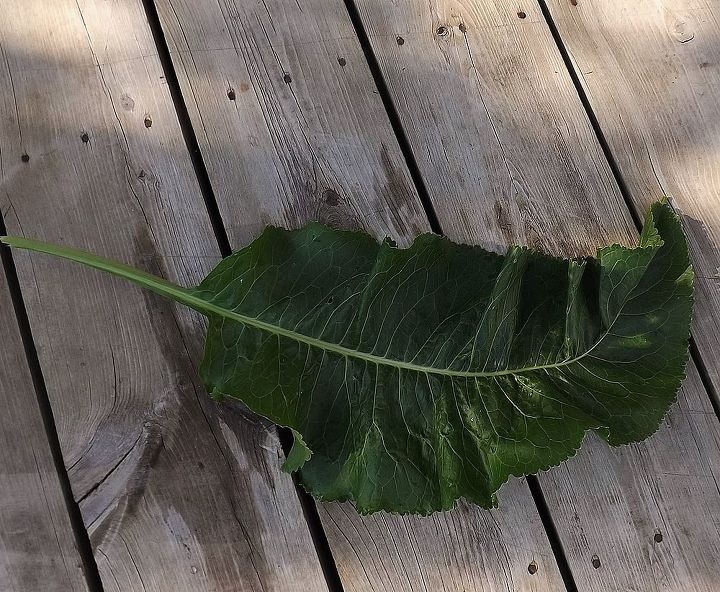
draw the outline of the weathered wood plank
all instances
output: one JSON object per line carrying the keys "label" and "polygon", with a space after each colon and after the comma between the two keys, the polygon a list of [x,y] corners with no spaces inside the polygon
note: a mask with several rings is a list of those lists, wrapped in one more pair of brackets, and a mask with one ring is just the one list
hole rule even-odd
{"label": "weathered wood plank", "polygon": [[0,590],[11,592],[31,592],[45,590],[49,592],[79,592],[89,590],[83,574],[82,559],[77,549],[67,509],[45,431],[4,273],[0,267],[0,327],[2,331],[2,345],[0,349],[0,473]]}
{"label": "weathered wood plank", "polygon": [[443,229],[448,236],[503,251],[508,244],[529,244],[557,254],[593,253],[598,241],[628,241],[634,232],[632,222],[621,202],[610,171],[575,94],[575,90],[537,6],[523,8],[524,19],[518,17],[519,6],[509,0],[473,1],[432,0],[423,4],[405,0],[389,3],[372,0],[357,1],[363,21]]}
{"label": "weathered wood plank", "polygon": [[[195,373],[205,323],[200,318],[107,277],[52,259],[17,253],[18,270],[71,481],[90,534],[105,590],[314,590],[327,590],[291,478],[279,472],[279,445],[274,428],[233,408],[216,406],[206,395]],[[141,2],[61,1],[4,2],[0,22],[0,150],[2,154],[0,201],[10,232],[78,246],[128,262],[185,283],[197,282],[219,258],[218,249],[183,140]]]}
{"label": "weathered wood plank", "polygon": [[[443,228],[453,238],[502,248],[510,242],[527,243],[560,255],[590,254],[599,245],[615,241],[631,243],[637,233],[539,7],[507,1],[469,2],[432,1],[426,4],[358,0],[360,13]],[[720,501],[713,474],[720,459],[717,422],[709,412],[707,396],[692,367],[680,405],[674,409],[667,427],[643,445],[612,451],[592,437],[575,459],[539,477],[579,589],[585,590],[714,589],[719,581],[710,568],[720,560],[715,517]],[[689,399],[700,413],[685,413]],[[660,543],[653,542],[656,528],[664,538]]]}
{"label": "weathered wood plank", "polygon": [[[580,589],[591,591],[662,590],[680,590],[694,592],[713,592],[720,587],[717,563],[720,556],[720,500],[718,485],[720,477],[720,425],[699,379],[695,366],[690,363],[687,380],[678,399],[660,431],[646,442],[614,450],[595,442],[566,465],[544,475],[542,481],[547,500]],[[581,481],[588,475],[594,475],[591,483]]]}
{"label": "weathered wood plank", "polygon": [[545,592],[565,590],[538,514],[530,512],[527,485],[521,480],[513,479],[500,490],[500,509],[489,511],[462,502],[451,512],[437,513],[427,517],[390,515],[383,512],[360,518],[347,504],[322,504],[321,514],[346,591],[389,590],[405,592],[447,590],[510,591]]}
{"label": "weathered wood plank", "polygon": [[575,6],[563,0],[554,0],[548,4],[629,192],[632,202],[640,212],[659,194],[671,195],[673,204],[682,214],[689,237],[696,274],[696,295],[693,333],[716,393],[720,391],[720,291],[717,286],[720,264],[720,117],[720,4],[711,0],[639,0],[630,5],[619,0],[583,0]]}
{"label": "weathered wood plank", "polygon": [[[404,242],[429,227],[344,5],[338,0],[221,2],[201,5],[191,1],[159,0],[157,6],[186,102],[232,244],[237,247],[256,235],[267,222],[292,227],[314,218],[341,227],[363,227],[378,237],[389,235]],[[563,585],[527,486],[515,480],[501,494],[503,508],[490,514],[475,507],[466,507],[425,520],[379,515],[362,518],[349,505],[320,505],[319,509],[345,590],[435,590],[452,582],[457,589],[494,590],[560,590]],[[539,570],[530,576],[528,566],[534,560]]]}
{"label": "weathered wood plank", "polygon": [[[659,194],[671,195],[676,208],[682,213],[696,271],[696,294],[693,332],[710,379],[717,390],[720,369],[718,321],[720,302],[717,287],[720,222],[717,206],[719,194],[716,125],[720,92],[716,74],[720,63],[718,9],[714,2],[638,2],[630,4],[586,1],[573,6],[562,2],[549,2],[551,12],[637,211],[641,211]],[[613,459],[623,485],[612,490],[627,491],[634,507],[645,509],[625,516],[611,514],[604,523],[606,535],[599,540],[578,534],[577,528],[569,527],[566,536],[570,550],[581,557],[594,547],[607,554],[607,564],[622,565],[622,570],[596,574],[584,564],[583,580],[594,581],[594,589],[603,589],[601,580],[611,576],[617,590],[637,581],[637,587],[710,591],[720,586],[716,567],[720,551],[718,544],[717,466],[718,422],[707,399],[702,396],[696,371],[691,367],[689,382],[667,423],[672,426],[661,449],[637,446],[637,460],[654,468],[644,488],[629,488],[635,463],[626,452]],[[609,521],[634,524],[641,535],[627,540],[633,549],[643,549],[649,559],[629,562]],[[654,543],[649,531],[654,527],[662,530],[662,543]],[[593,533],[598,521],[586,523],[585,532]],[[601,456],[594,463],[595,468],[608,460]],[[672,506],[672,515],[657,509]],[[551,501],[560,509],[563,499]]]}
{"label": "weathered wood plank", "polygon": [[380,235],[390,233],[406,239],[427,228],[426,218],[409,177],[345,8],[340,0],[299,2],[222,0],[210,6],[186,0],[158,0],[157,6],[178,76],[230,240],[235,248],[255,237],[269,223],[295,226],[309,219],[324,219],[340,227],[368,227]]}

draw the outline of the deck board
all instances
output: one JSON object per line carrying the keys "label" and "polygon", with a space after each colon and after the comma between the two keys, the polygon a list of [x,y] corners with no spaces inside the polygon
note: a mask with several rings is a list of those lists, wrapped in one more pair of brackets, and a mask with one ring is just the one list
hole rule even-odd
{"label": "deck board", "polygon": [[668,195],[682,216],[690,242],[691,256],[695,270],[695,308],[693,334],[715,393],[720,392],[720,291],[718,287],[718,270],[720,266],[720,79],[720,6],[717,2],[702,0],[641,0],[633,3],[631,11],[622,0],[586,0],[573,7],[563,0],[552,0],[549,7],[627,188],[630,200],[640,212],[659,195]]}
{"label": "deck board", "polygon": [[89,590],[84,576],[82,559],[77,548],[67,509],[40,412],[4,273],[0,267],[0,327],[2,331],[2,346],[0,350],[0,398],[2,405],[0,416],[0,527],[0,590],[11,592],[26,592],[44,590],[51,592],[85,592]]}
{"label": "deck board", "polygon": [[[695,366],[691,363],[678,403],[674,405],[658,433],[645,442],[615,449],[596,443],[563,466],[544,475],[542,480],[547,500],[580,589],[595,592],[638,590],[665,590],[675,592],[712,592],[720,588],[720,577],[716,568],[720,552],[720,496],[717,491],[720,474],[720,425],[699,379]],[[582,481],[590,473],[595,476],[591,483]]]}
{"label": "deck board", "polygon": [[[695,269],[695,299],[693,333],[708,381],[717,397],[720,375],[720,294],[716,277],[720,263],[719,166],[717,156],[720,143],[718,131],[720,96],[718,73],[720,66],[718,7],[715,2],[685,0],[678,2],[634,2],[631,10],[624,2],[587,0],[574,7],[558,0],[547,3],[627,190],[629,198],[638,212],[659,195],[670,195],[674,207],[682,216]],[[641,452],[644,461],[657,467],[654,480],[634,488],[638,508],[650,504],[649,495],[659,496],[662,507],[673,507],[673,513],[655,517],[656,527],[663,519],[670,538],[670,549],[648,544],[651,524],[646,524],[640,545],[648,555],[648,561],[640,562],[617,556],[617,538],[609,535],[599,546],[624,566],[615,576],[618,587],[636,582],[662,582],[667,590],[716,590],[720,579],[713,567],[720,557],[718,546],[717,473],[718,421],[707,399],[693,397],[692,411],[683,416],[675,409],[668,419],[672,428],[663,439],[674,444],[663,450]],[[691,366],[689,384],[700,393],[698,375]],[[569,532],[573,552],[584,550],[582,542]],[[690,387],[686,386],[679,402],[682,409]],[[624,454],[617,459],[625,466],[627,458]],[[658,514],[651,508],[646,515]],[[592,582],[593,573],[584,575]],[[597,582],[592,589],[603,589]]]}
{"label": "deck board", "polygon": [[[360,14],[427,187],[441,226],[451,238],[501,249],[514,241],[566,256],[591,254],[596,247],[613,242],[632,244],[638,236],[623,199],[539,7],[502,0],[481,3],[433,1],[422,5],[408,1],[391,3],[358,0]],[[710,566],[719,560],[716,517],[720,499],[713,475],[720,457],[717,422],[693,366],[682,398],[704,403],[700,413],[684,413],[682,402],[672,410],[667,426],[641,446],[611,450],[596,438],[589,438],[577,457],[539,477],[573,575],[580,590],[709,590],[718,587]],[[664,539],[660,544],[653,541],[658,528]]]}
{"label": "deck board", "polygon": [[[429,226],[343,2],[334,0],[244,2],[227,0],[200,6],[191,1],[159,0],[157,6],[175,67],[222,216],[234,248],[242,246],[269,223],[292,227],[316,218],[339,228],[364,228],[378,237],[391,236],[404,243]],[[447,585],[466,590],[506,591],[511,580],[515,590],[559,590],[563,586],[547,539],[527,486],[516,480],[503,493],[503,508],[490,514],[472,505],[425,520],[380,514],[361,518],[348,504],[319,504],[319,511],[345,590],[435,590]],[[527,568],[534,560],[539,569],[532,577]]]}
{"label": "deck board", "polygon": [[[292,481],[279,471],[282,454],[275,427],[232,404],[217,405],[208,398],[196,374],[205,320],[112,279],[54,260],[18,252],[15,258],[71,484],[88,529],[105,590],[328,591]],[[502,251],[510,243],[529,244],[562,256],[587,254],[607,242],[633,243],[638,233],[538,4],[503,0],[355,1],[440,224],[448,237]],[[11,232],[85,248],[192,285],[221,257],[140,0],[4,1],[0,23],[0,208]],[[240,248],[270,223],[293,228],[311,219],[408,241],[430,226],[342,0],[217,0],[154,0],[230,244]],[[718,153],[720,38],[716,7],[706,0],[640,0],[631,5],[615,0],[547,0],[638,214],[662,193],[670,194],[687,227],[698,280],[694,332],[706,376],[720,392]],[[590,592],[638,590],[710,592],[720,588],[720,425],[694,363],[677,401],[657,435],[637,445],[612,450],[591,435],[576,458],[538,477],[577,587]],[[467,505],[426,518],[377,514],[361,518],[349,504],[317,504],[344,589],[348,592],[391,590],[557,591],[565,589],[539,516],[524,481],[513,479],[500,491],[500,509],[489,512]],[[87,590],[5,286],[0,276],[0,327],[12,326],[0,352],[0,390],[7,411],[0,418],[2,447],[24,444],[0,459],[0,589]]]}
{"label": "deck board", "polygon": [[427,517],[390,515],[381,513],[359,518],[348,504],[322,504],[321,516],[347,592],[386,590],[408,592],[450,590],[541,592],[560,592],[565,590],[541,520],[532,510],[532,503],[525,481],[513,479],[501,489],[499,509],[488,511],[461,501],[456,509]]}
{"label": "deck board", "polygon": [[[273,427],[232,407],[217,405],[207,397],[196,372],[205,326],[198,316],[93,271],[45,257],[16,253],[19,276],[72,487],[88,528],[105,591],[166,590],[273,590],[324,591],[326,586],[292,480],[279,470],[280,447]],[[196,283],[220,256],[141,2],[61,1],[3,2],[0,35],[3,57],[0,61],[0,147],[2,155],[0,202],[10,232],[76,246],[130,263],[185,284]]]}

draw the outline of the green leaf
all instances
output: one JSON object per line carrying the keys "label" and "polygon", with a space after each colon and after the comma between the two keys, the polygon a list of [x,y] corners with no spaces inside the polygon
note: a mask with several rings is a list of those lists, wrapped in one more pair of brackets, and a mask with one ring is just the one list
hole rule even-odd
{"label": "green leaf", "polygon": [[307,446],[302,437],[297,431],[291,429],[293,437],[293,444],[290,451],[282,465],[282,470],[289,473],[297,471],[311,458],[312,452]]}
{"label": "green leaf", "polygon": [[367,234],[332,230],[314,223],[294,232],[270,227],[254,242],[221,262],[197,288],[186,289],[139,271],[85,253],[18,238],[2,239],[8,244],[62,256],[113,273],[198,310],[211,319],[201,374],[212,396],[236,397],[257,413],[293,430],[296,442],[283,467],[300,470],[300,482],[319,500],[353,500],[360,512],[387,511],[422,513],[451,508],[460,496],[486,507],[494,505],[496,490],[512,475],[526,475],[552,467],[575,453],[587,430],[595,430],[613,446],[640,440],[656,431],[684,377],[692,303],[692,270],[680,221],[666,202],[652,205],[637,249],[614,245],[599,250],[596,258],[562,261],[523,247],[511,247],[505,257],[429,234],[418,237],[410,248],[401,250],[388,241],[379,244]]}

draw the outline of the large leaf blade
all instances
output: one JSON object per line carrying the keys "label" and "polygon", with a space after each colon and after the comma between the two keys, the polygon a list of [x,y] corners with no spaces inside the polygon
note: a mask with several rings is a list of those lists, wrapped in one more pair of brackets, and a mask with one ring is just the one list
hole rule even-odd
{"label": "large leaf blade", "polygon": [[[237,397],[255,411],[293,430],[298,441],[285,466],[300,470],[302,484],[320,500],[353,500],[360,512],[382,510],[423,513],[450,508],[460,496],[491,507],[496,489],[511,475],[527,475],[552,466],[574,454],[587,430],[596,429],[611,445],[640,440],[656,430],[684,376],[692,301],[692,272],[680,223],[668,204],[659,202],[651,208],[638,249],[615,245],[601,249],[595,259],[561,260],[515,246],[502,256],[426,234],[417,238],[409,249],[398,249],[389,241],[379,244],[364,233],[334,231],[314,223],[294,232],[269,227],[256,241],[224,260],[196,289],[184,289],[77,252],[63,255],[122,276],[199,310],[211,319],[201,373],[212,395]],[[40,248],[18,238],[13,244],[62,255],[55,247]]]}

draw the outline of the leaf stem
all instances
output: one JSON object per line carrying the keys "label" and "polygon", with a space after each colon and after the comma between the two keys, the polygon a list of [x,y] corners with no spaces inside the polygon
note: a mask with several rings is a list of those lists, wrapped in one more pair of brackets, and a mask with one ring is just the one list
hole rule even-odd
{"label": "leaf stem", "polygon": [[90,267],[115,275],[154,292],[186,305],[196,308],[194,299],[189,298],[190,291],[161,277],[148,273],[128,265],[74,248],[56,245],[37,240],[13,236],[1,236],[0,242],[12,247],[25,249],[55,256],[83,264]]}

